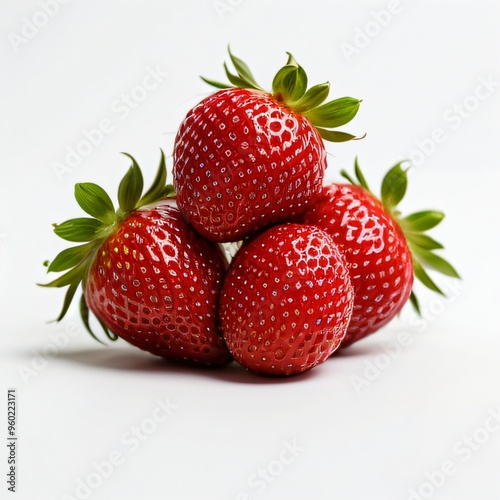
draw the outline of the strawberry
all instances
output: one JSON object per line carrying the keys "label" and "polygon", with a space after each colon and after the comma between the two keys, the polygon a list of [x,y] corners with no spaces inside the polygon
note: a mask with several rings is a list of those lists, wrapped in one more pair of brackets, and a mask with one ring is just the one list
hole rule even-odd
{"label": "strawberry", "polygon": [[414,276],[433,291],[443,294],[424,268],[431,268],[448,276],[459,278],[458,273],[448,262],[433,251],[444,247],[424,232],[440,223],[444,216],[442,212],[431,210],[418,212],[403,218],[397,207],[407,190],[407,173],[400,163],[391,168],[383,179],[380,200],[371,193],[356,158],[355,172],[358,183],[342,170],[342,174],[351,184],[332,184],[324,187],[321,198],[300,218],[300,223],[316,225],[330,234],[346,259],[355,293],[353,314],[347,333],[342,343],[343,348],[379,329],[397,315],[409,298],[418,312],[419,306],[416,296],[412,291]]}
{"label": "strawberry", "polygon": [[238,74],[232,74],[224,64],[227,77],[233,86],[203,79],[220,90],[203,100],[189,112],[179,127],[174,144],[174,183],[176,188],[178,206],[191,225],[201,234],[210,240],[220,242],[241,240],[272,224],[286,220],[303,212],[320,191],[326,165],[326,154],[323,139],[338,142],[354,139],[354,135],[332,130],[349,122],[357,113],[361,101],[348,97],[340,98],[322,105],[329,92],[329,83],[316,85],[307,90],[307,74],[290,53],[287,63],[275,76],[271,94],[258,85],[247,65],[229,51],[230,58]]}
{"label": "strawberry", "polygon": [[284,224],[272,227],[255,238],[246,242],[232,260],[222,288],[219,315],[223,334],[229,348],[236,361],[251,370],[259,373],[279,375],[289,375],[301,373],[326,360],[338,347],[346,332],[353,305],[353,292],[344,258],[329,235],[318,227],[295,224]]}
{"label": "strawberry", "polygon": [[93,312],[112,341],[120,337],[135,346],[159,356],[181,359],[203,364],[222,364],[232,359],[219,332],[216,322],[216,308],[219,290],[227,264],[219,248],[196,234],[185,222],[178,209],[165,199],[172,194],[173,187],[166,185],[166,169],[163,153],[153,186],[143,196],[143,178],[140,168],[132,157],[132,166],[122,180],[118,192],[119,208],[115,212],[111,199],[101,187],[92,183],[76,184],[75,195],[78,205],[93,218],[76,218],[54,226],[55,233],[70,242],[86,242],[63,251],[48,265],[48,272],[67,272],[44,286],[61,287],[69,286],[58,321],[64,317],[81,282],[83,293],[80,305],[81,316],[88,331],[95,337],[89,325],[89,310]]}

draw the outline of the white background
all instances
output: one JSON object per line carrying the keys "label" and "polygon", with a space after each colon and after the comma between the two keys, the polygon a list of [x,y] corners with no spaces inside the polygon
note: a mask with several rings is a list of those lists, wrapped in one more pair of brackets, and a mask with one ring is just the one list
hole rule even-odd
{"label": "white background", "polygon": [[[262,0],[124,1],[72,0],[43,15],[42,2],[3,0],[0,19],[1,85],[0,281],[1,348],[0,436],[5,436],[7,387],[18,388],[18,474],[16,495],[6,492],[7,448],[1,441],[1,498],[49,500],[66,498],[212,500],[279,499],[400,500],[426,498],[461,500],[500,498],[500,422],[500,378],[498,188],[499,182],[500,8],[495,1],[278,1]],[[82,331],[75,307],[60,324],[47,323],[58,314],[64,291],[42,289],[34,283],[48,281],[42,263],[65,246],[51,231],[51,224],[81,214],[73,198],[73,183],[93,180],[113,193],[129,163],[120,151],[135,155],[149,181],[155,173],[161,147],[170,155],[176,128],[189,108],[210,91],[198,74],[221,80],[228,41],[236,54],[248,62],[261,84],[268,86],[290,50],[308,72],[311,83],[332,82],[332,98],[347,95],[364,99],[358,116],[344,130],[368,136],[361,141],[329,146],[329,179],[337,179],[339,168],[351,168],[356,154],[373,187],[393,163],[411,157],[415,164],[403,210],[443,209],[448,217],[432,234],[447,245],[444,254],[465,278],[459,283],[436,277],[449,296],[447,301],[419,288],[425,318],[418,320],[409,309],[382,331],[362,341],[303,376],[282,380],[258,377],[233,364],[221,370],[198,370],[168,363],[119,342],[104,348]],[[104,121],[108,131],[80,163],[62,174],[53,167]],[[157,70],[157,88],[140,91],[149,67]],[[176,407],[166,419],[158,400]],[[124,106],[122,96],[134,94],[140,101]],[[132,437],[139,428],[143,441]],[[119,457],[110,471],[109,459]]]}

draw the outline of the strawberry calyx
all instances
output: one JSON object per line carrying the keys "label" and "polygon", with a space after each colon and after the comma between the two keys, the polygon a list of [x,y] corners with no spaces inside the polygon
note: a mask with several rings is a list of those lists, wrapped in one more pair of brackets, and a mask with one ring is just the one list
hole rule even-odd
{"label": "strawberry calyx", "polygon": [[[68,287],[60,314],[55,321],[61,321],[66,314],[80,284],[85,282],[96,253],[104,241],[117,230],[123,220],[133,211],[166,198],[171,198],[175,196],[174,186],[166,183],[167,173],[164,154],[161,150],[161,158],[155,178],[150,188],[143,194],[144,183],[141,170],[135,159],[127,153],[123,153],[133,161],[131,166],[119,184],[118,193],[118,209],[114,207],[112,200],[102,187],[93,183],[76,183],[74,192],[77,203],[90,217],[73,218],[59,224],[53,224],[55,234],[65,240],[82,244],[62,250],[51,262],[45,262],[48,272],[65,272],[61,276],[46,284],[39,286],[60,288]],[[80,302],[80,313],[84,324],[91,336],[102,343],[93,333],[89,323],[89,311],[83,293]],[[102,327],[108,338],[113,341],[119,338],[99,320]]]}
{"label": "strawberry calyx", "polygon": [[[308,79],[305,70],[297,62],[292,54],[287,52],[288,56],[287,62],[276,74],[272,83],[272,95],[278,102],[282,103],[295,112],[302,115],[310,121],[323,139],[332,142],[342,142],[360,139],[365,136],[357,137],[349,133],[333,130],[350,122],[356,115],[362,101],[351,97],[343,97],[324,103],[328,96],[330,88],[330,82],[314,85],[308,89]],[[202,77],[205,82],[218,89],[237,88],[243,88],[266,92],[256,81],[247,64],[233,54],[228,46],[229,57],[237,73],[232,73],[224,62],[224,69],[230,84],[223,83]]]}
{"label": "strawberry calyx", "polygon": [[[403,200],[408,184],[408,168],[403,168],[404,162],[397,163],[387,172],[382,181],[380,197],[378,198],[371,191],[356,159],[354,168],[355,180],[343,169],[340,174],[352,184],[360,186],[376,198],[380,200],[386,210],[399,226],[405,237],[412,256],[414,275],[421,283],[429,289],[444,296],[445,294],[429,275],[427,271],[429,269],[453,278],[461,279],[458,273],[452,265],[434,251],[444,249],[443,245],[428,235],[427,231],[437,226],[444,219],[445,213],[435,210],[427,210],[416,212],[406,216],[402,215],[398,208],[398,204]],[[419,302],[413,289],[409,299],[417,313],[421,314]]]}

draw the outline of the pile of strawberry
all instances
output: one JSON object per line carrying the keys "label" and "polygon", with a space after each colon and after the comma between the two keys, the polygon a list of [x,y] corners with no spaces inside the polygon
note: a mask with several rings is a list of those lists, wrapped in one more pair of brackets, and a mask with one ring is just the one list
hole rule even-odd
{"label": "pile of strawberry", "polygon": [[[68,287],[59,321],[64,317],[81,283],[83,291],[79,305],[83,322],[93,337],[89,311],[95,315],[110,340],[122,339],[156,355],[204,365],[221,365],[235,360],[254,372],[283,375],[299,374],[326,360],[338,347],[345,347],[378,330],[395,316],[409,299],[418,311],[418,302],[412,290],[414,276],[431,290],[442,293],[424,268],[430,268],[453,277],[459,277],[453,267],[434,251],[444,247],[424,232],[440,223],[444,215],[437,211],[422,211],[403,218],[397,208],[407,189],[407,173],[400,163],[392,167],[382,181],[380,200],[372,194],[356,160],[354,179],[344,171],[340,172],[349,182],[323,185],[327,159],[323,140],[337,142],[352,140],[354,136],[334,129],[347,123],[356,115],[361,101],[346,97],[324,103],[330,91],[328,82],[308,88],[307,75],[291,54],[274,78],[271,93],[260,88],[246,64],[229,52],[236,74],[223,65],[231,85],[205,80],[219,89],[188,112],[177,133],[173,155],[174,186],[166,184],[167,172],[163,151],[154,184],[143,194],[143,176],[135,159],[119,185],[117,210],[104,190],[93,182],[76,184],[75,199],[88,216],[53,225],[55,233],[63,239],[81,244],[62,251],[47,265],[49,272],[63,273],[45,287]],[[231,243],[239,249],[230,258],[227,245]]]}

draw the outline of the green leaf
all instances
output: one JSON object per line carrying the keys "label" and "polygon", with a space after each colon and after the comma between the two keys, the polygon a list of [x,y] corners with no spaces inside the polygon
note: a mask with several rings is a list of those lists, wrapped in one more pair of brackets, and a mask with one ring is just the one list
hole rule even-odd
{"label": "green leaf", "polygon": [[100,318],[97,318],[106,335],[110,341],[115,341],[118,339],[118,335],[117,335],[108,328]]}
{"label": "green leaf", "polygon": [[90,335],[97,341],[103,345],[105,345],[94,333],[90,326],[89,315],[89,311],[84,294],[82,294],[80,301],[79,307],[80,311],[80,315],[85,328]]}
{"label": "green leaf", "polygon": [[403,227],[409,231],[418,232],[425,231],[433,228],[439,224],[444,218],[444,212],[432,210],[428,210],[424,211],[417,212],[403,218],[399,221]]}
{"label": "green leaf", "polygon": [[[103,345],[107,345],[95,335],[90,325],[89,316],[89,310],[83,293],[80,302],[80,314],[85,327],[89,334],[97,341]],[[105,333],[108,339],[115,342],[118,338],[118,336],[109,330],[109,329],[100,318],[96,317],[101,327]]]}
{"label": "green leaf", "polygon": [[161,157],[158,169],[154,180],[151,186],[147,192],[143,195],[139,202],[139,205],[142,206],[153,203],[161,199],[164,190],[167,177],[167,171],[165,162],[165,158],[163,150],[159,150],[161,151]]}
{"label": "green leaf", "polygon": [[75,282],[71,283],[65,295],[64,301],[63,303],[63,307],[58,317],[55,321],[60,321],[63,319],[67,312],[80,283],[78,280],[77,282]]}
{"label": "green leaf", "polygon": [[120,208],[124,213],[128,213],[134,210],[137,206],[142,194],[143,186],[143,178],[142,173],[135,159],[127,153],[123,153],[132,160],[132,165],[121,181],[118,191],[118,199]]}
{"label": "green leaf", "polygon": [[286,65],[281,68],[273,79],[272,87],[273,95],[278,99],[288,104],[292,104],[303,97],[307,89],[307,76],[305,71],[297,62],[292,54],[287,51],[288,57]]}
{"label": "green leaf", "polygon": [[298,113],[303,113],[308,110],[318,107],[328,96],[330,88],[330,84],[328,83],[319,84],[312,87],[294,104],[292,103],[291,107]]}
{"label": "green leaf", "polygon": [[295,83],[296,73],[295,68],[291,66],[286,65],[280,69],[275,76],[272,83],[272,92],[274,96],[280,100],[285,101],[288,96],[292,93]]}
{"label": "green leaf", "polygon": [[300,66],[290,65],[287,64],[279,70],[274,79],[272,85],[273,94],[277,99],[287,103],[292,103],[300,99],[305,93],[307,85],[307,77],[304,71]]}
{"label": "green leaf", "polygon": [[427,235],[419,232],[415,232],[407,231],[405,235],[409,243],[415,245],[424,249],[429,250],[444,249],[443,245]]}
{"label": "green leaf", "polygon": [[340,175],[346,179],[349,183],[353,185],[357,185],[356,181],[355,181],[345,169],[343,169],[340,171]]}
{"label": "green leaf", "polygon": [[383,180],[381,190],[381,200],[384,206],[390,213],[398,205],[405,195],[408,183],[406,171],[401,168],[401,163],[398,163],[388,171]]}
{"label": "green leaf", "polygon": [[420,317],[421,315],[421,311],[420,307],[419,302],[416,295],[412,289],[412,291],[410,295],[410,302],[415,310]]}
{"label": "green leaf", "polygon": [[303,114],[311,123],[317,127],[334,128],[344,125],[352,120],[358,112],[361,101],[350,97],[344,97],[329,102],[313,109],[305,112]]}
{"label": "green leaf", "polygon": [[348,174],[346,170],[341,170],[340,174],[346,179],[353,185],[362,187],[371,194],[368,184],[360,167],[358,160],[358,156],[355,159],[354,171],[355,171],[356,180]]}
{"label": "green leaf", "polygon": [[355,159],[355,164],[354,168],[356,177],[359,182],[359,185],[365,189],[367,191],[371,193],[371,191],[359,165],[358,159],[357,155]]}
{"label": "green leaf", "polygon": [[351,134],[343,132],[328,130],[320,127],[316,127],[316,128],[320,135],[323,139],[332,142],[346,142],[352,140],[358,140],[364,137],[357,137]]}
{"label": "green leaf", "polygon": [[75,242],[85,242],[94,240],[98,234],[105,226],[101,221],[91,218],[81,217],[83,218],[77,218],[71,219],[60,224],[54,224],[54,232],[60,237],[68,241]]}
{"label": "green leaf", "polygon": [[263,90],[257,83],[251,71],[246,63],[239,58],[233,55],[228,45],[228,50],[231,61],[237,72],[237,74],[230,73],[226,62],[223,66],[227,77],[230,82],[230,84],[217,81],[200,76],[201,79],[208,84],[218,89],[224,89],[237,87],[240,88],[251,88],[259,90]]}
{"label": "green leaf", "polygon": [[228,46],[228,50],[230,57],[231,61],[233,64],[240,78],[250,87],[256,89],[261,89],[257,82],[256,82],[254,77],[250,69],[246,63],[237,57],[233,55],[230,49],[230,46]]}
{"label": "green leaf", "polygon": [[[296,101],[301,99],[305,95],[307,88],[308,80],[307,75],[303,67],[297,64],[295,74],[296,72],[296,79],[293,92],[290,96],[290,101]],[[293,58],[293,56],[289,55]]]}
{"label": "green leaf", "polygon": [[176,196],[175,188],[173,185],[169,184],[170,185],[166,185],[162,193],[161,199],[168,198],[175,198]]}
{"label": "green leaf", "polygon": [[423,265],[433,269],[443,274],[451,277],[460,279],[460,276],[451,264],[441,257],[430,251],[419,247],[415,247],[414,252],[420,261]]}
{"label": "green leaf", "polygon": [[229,70],[226,63],[224,63],[224,69],[227,77],[231,83],[235,86],[239,88],[247,88],[248,86],[247,82],[243,79],[237,75],[232,74]]}
{"label": "green leaf", "polygon": [[201,79],[208,84],[218,89],[224,90],[225,89],[230,88],[234,88],[234,86],[230,84],[226,83],[219,82],[214,80],[208,79],[202,76],[200,76]]}
{"label": "green leaf", "polygon": [[445,295],[438,286],[434,282],[427,273],[420,263],[414,258],[413,261],[413,265],[415,277],[425,285],[429,289],[442,295]]}
{"label": "green leaf", "polygon": [[90,253],[94,246],[92,242],[65,249],[58,254],[48,267],[47,272],[61,272],[71,268],[78,264]]}
{"label": "green leaf", "polygon": [[115,212],[113,204],[107,193],[99,185],[92,183],[79,183],[75,185],[75,196],[76,200],[82,209],[88,214],[110,225],[115,219]]}
{"label": "green leaf", "polygon": [[38,285],[44,287],[57,288],[61,288],[72,284],[81,282],[85,275],[86,270],[84,266],[76,266],[61,276],[50,282],[45,284],[40,284]]}

